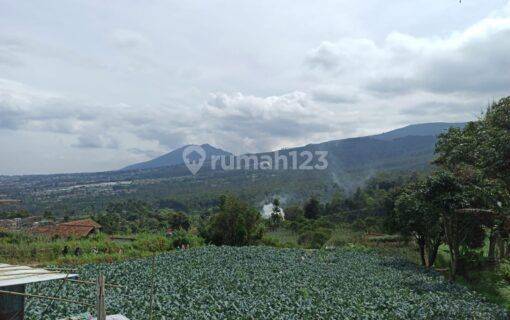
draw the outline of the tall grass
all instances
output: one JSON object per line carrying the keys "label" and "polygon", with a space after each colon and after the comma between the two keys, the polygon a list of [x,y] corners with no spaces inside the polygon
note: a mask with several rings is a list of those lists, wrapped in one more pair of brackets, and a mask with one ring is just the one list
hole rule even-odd
{"label": "tall grass", "polygon": [[[132,241],[120,240],[112,240],[106,235],[101,233],[82,239],[52,239],[42,236],[34,236],[19,232],[4,234],[0,239],[0,261],[4,263],[37,265],[42,264],[75,264],[105,262],[110,262],[132,258],[137,258],[149,256],[155,253],[163,252],[175,249],[177,242],[175,238],[169,238],[162,234],[139,234]],[[190,238],[189,245],[194,246],[202,244],[195,236],[185,235]],[[182,233],[178,241],[182,241]]]}

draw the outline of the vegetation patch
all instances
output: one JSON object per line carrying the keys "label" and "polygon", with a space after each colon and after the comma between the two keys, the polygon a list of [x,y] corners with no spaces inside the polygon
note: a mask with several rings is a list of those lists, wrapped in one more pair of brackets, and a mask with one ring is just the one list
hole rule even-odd
{"label": "vegetation patch", "polygon": [[[107,282],[121,284],[123,288],[108,288],[106,304],[109,313],[121,313],[132,319],[148,319],[151,312],[151,295],[154,291],[154,301],[152,311],[154,319],[354,319],[506,319],[506,313],[502,308],[486,302],[477,294],[461,286],[449,284],[438,274],[401,260],[349,249],[324,250],[278,249],[263,247],[205,247],[197,249],[178,251],[161,255],[155,258],[154,269],[152,259],[137,260],[111,264],[84,265],[78,269],[83,279],[94,279],[100,271],[105,274]],[[30,293],[61,296],[81,301],[94,302],[96,288],[67,282],[58,292],[59,282],[52,284],[35,284],[28,287]],[[53,319],[68,315],[94,311],[72,304],[56,304],[43,315],[47,303],[33,300],[26,311],[27,319]]]}

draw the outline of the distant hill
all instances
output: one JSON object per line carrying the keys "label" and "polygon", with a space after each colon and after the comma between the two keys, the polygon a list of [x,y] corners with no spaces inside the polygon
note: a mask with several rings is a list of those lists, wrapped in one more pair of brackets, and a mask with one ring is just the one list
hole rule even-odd
{"label": "distant hill", "polygon": [[[463,127],[463,123],[429,123],[409,126],[378,135],[356,138],[336,140],[278,151],[281,156],[295,150],[299,156],[303,151],[328,151],[328,169],[322,170],[214,170],[206,162],[194,177],[185,165],[182,157],[185,146],[155,159],[127,167],[122,170],[107,172],[28,176],[0,176],[0,193],[12,198],[21,199],[27,209],[38,211],[50,210],[61,213],[71,210],[86,213],[92,210],[104,209],[109,202],[116,202],[129,199],[137,199],[149,202],[160,207],[166,207],[189,212],[200,212],[215,204],[220,195],[230,193],[234,194],[256,206],[264,202],[273,195],[278,195],[287,201],[300,201],[311,195],[331,195],[338,186],[351,193],[358,187],[363,186],[368,179],[380,173],[399,175],[411,172],[429,170],[438,135],[451,127]],[[205,144],[200,146],[205,149],[207,160],[213,155],[230,155],[229,152]],[[272,156],[274,151],[258,154]]]}
{"label": "distant hill", "polygon": [[[284,150],[279,150],[280,154],[284,154],[294,150],[299,152],[307,150],[313,151],[320,150],[328,151],[333,160],[333,165],[344,168],[363,165],[381,167],[385,167],[388,162],[394,163],[390,167],[399,167],[398,163],[408,162],[410,156],[415,157],[420,153],[424,157],[419,161],[421,165],[432,157],[433,149],[437,136],[451,127],[463,127],[466,123],[426,123],[411,125],[377,135],[364,137],[336,140]],[[151,169],[185,164],[182,157],[183,150],[189,146],[185,146],[164,155],[149,161],[128,166],[121,170],[132,170]],[[214,147],[208,144],[200,145],[206,152],[206,162],[210,160],[212,155],[231,155],[231,153]],[[258,154],[271,154],[271,151]],[[393,141],[397,139],[404,139],[400,141]],[[405,165],[402,169],[408,169]]]}
{"label": "distant hill", "polygon": [[[186,145],[154,159],[149,161],[135,164],[126,167],[120,170],[137,170],[157,168],[163,167],[174,166],[184,164],[183,155],[183,151],[191,145]],[[210,160],[212,156],[230,155],[231,153],[218,148],[213,147],[209,144],[204,144],[200,146],[205,150],[206,154],[206,161]]]}
{"label": "distant hill", "polygon": [[446,131],[452,127],[463,128],[467,123],[452,123],[436,122],[438,123],[433,123],[417,124],[411,125],[391,131],[377,135],[371,137],[378,139],[383,140],[391,140],[404,137],[411,136],[436,136]]}

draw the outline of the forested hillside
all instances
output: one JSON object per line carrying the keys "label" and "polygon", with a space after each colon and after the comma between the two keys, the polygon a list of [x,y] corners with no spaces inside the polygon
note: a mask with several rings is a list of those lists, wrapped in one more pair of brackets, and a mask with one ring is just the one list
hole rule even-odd
{"label": "forested hillside", "polygon": [[[23,200],[25,207],[32,211],[41,212],[47,210],[63,213],[67,211],[81,212],[98,211],[114,200],[131,199],[141,199],[155,204],[169,202],[176,203],[190,212],[209,207],[220,194],[233,193],[253,204],[258,204],[273,195],[279,195],[291,202],[314,194],[329,195],[337,186],[350,193],[379,171],[402,172],[427,170],[433,157],[437,134],[446,130],[450,127],[459,127],[463,124],[440,123],[415,125],[395,130],[381,135],[332,141],[290,149],[280,150],[278,154],[287,155],[294,151],[299,154],[304,151],[327,151],[328,168],[324,170],[234,170],[223,171],[219,168],[212,170],[209,161],[211,155],[228,155],[228,152],[206,145],[208,158],[200,171],[194,177],[182,163],[182,148],[174,152],[143,164],[134,165],[130,168],[150,167],[146,169],[136,169],[97,173],[93,173],[29,176],[8,176],[0,177],[0,193]],[[269,155],[273,153],[261,153],[256,156]]]}

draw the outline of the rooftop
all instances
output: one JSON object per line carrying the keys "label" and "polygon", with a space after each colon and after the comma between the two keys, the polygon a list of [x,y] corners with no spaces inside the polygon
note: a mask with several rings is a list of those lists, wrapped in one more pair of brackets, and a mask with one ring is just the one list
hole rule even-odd
{"label": "rooftop", "polygon": [[58,225],[63,226],[70,226],[77,227],[79,226],[84,227],[88,227],[101,228],[101,225],[91,219],[85,219],[83,220],[78,220],[61,223]]}
{"label": "rooftop", "polygon": [[20,200],[10,199],[0,199],[0,205],[7,205],[18,204],[22,202]]}
{"label": "rooftop", "polygon": [[79,275],[75,274],[67,274],[48,270],[40,268],[34,268],[26,266],[22,266],[5,264],[0,264],[0,287],[28,284],[31,283],[55,280],[69,278],[75,278]]}
{"label": "rooftop", "polygon": [[96,230],[101,228],[101,225],[90,219],[83,219],[85,220],[68,221],[70,222],[61,223],[57,225],[39,226],[33,228],[30,230],[34,233],[43,234],[50,236],[56,236],[64,238],[73,237],[85,237]]}

